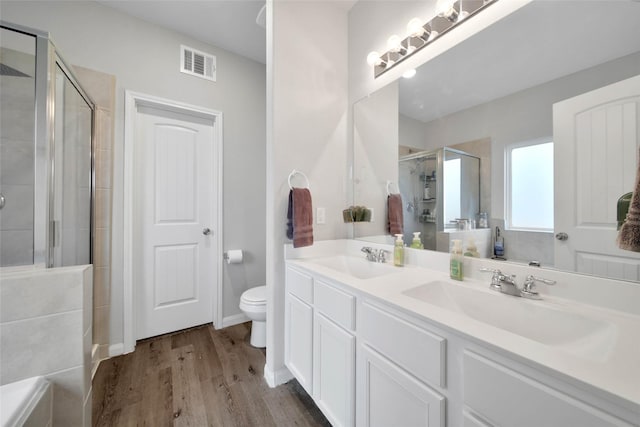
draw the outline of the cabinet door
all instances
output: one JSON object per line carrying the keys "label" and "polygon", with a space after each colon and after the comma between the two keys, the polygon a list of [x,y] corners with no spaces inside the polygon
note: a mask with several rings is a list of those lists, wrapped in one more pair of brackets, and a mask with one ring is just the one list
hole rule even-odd
{"label": "cabinet door", "polygon": [[285,314],[285,364],[290,371],[306,391],[312,395],[312,362],[313,353],[312,349],[313,341],[313,308],[293,295],[288,293],[286,297]]}
{"label": "cabinet door", "polygon": [[337,325],[321,314],[316,313],[314,323],[314,373],[313,396],[316,403],[334,427],[354,425],[355,401],[355,337]]}
{"label": "cabinet door", "polygon": [[358,359],[358,377],[360,378],[358,387],[358,426],[376,427],[401,426],[406,427],[445,426],[445,398],[431,389],[366,345],[360,347]]}
{"label": "cabinet door", "polygon": [[631,425],[610,414],[606,413],[579,400],[537,381],[495,361],[486,358],[478,354],[465,350],[463,358],[464,368],[464,404],[496,425],[505,426],[534,427],[565,427],[569,426],[592,427],[631,427]]}

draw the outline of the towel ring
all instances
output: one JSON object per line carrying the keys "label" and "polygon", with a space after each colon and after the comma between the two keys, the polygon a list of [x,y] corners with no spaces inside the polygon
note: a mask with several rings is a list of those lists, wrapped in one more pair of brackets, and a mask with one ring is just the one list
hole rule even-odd
{"label": "towel ring", "polygon": [[[391,187],[394,183],[391,181],[387,181],[386,185],[386,189],[387,195],[388,196],[392,194],[390,189]],[[401,192],[398,186],[396,184],[396,187],[398,190],[396,194]]]}
{"label": "towel ring", "polygon": [[288,178],[288,182],[290,189],[293,189],[293,186],[291,182],[292,178],[296,175],[300,175],[305,179],[306,183],[306,188],[310,188],[310,185],[309,180],[306,175],[302,172],[295,169],[294,168],[290,174],[289,174]]}

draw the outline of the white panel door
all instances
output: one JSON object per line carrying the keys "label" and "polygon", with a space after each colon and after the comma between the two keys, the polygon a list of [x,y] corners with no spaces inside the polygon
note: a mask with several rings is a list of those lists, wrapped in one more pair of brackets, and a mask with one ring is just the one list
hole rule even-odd
{"label": "white panel door", "polygon": [[621,250],[616,246],[617,226],[616,206],[618,198],[633,189],[635,179],[638,147],[640,143],[640,76],[628,79],[558,103],[553,105],[555,190],[555,233],[567,233],[567,240],[555,239],[555,267],[562,269],[626,280],[640,281],[640,254]]}
{"label": "white panel door", "polygon": [[137,259],[135,267],[136,311],[136,338],[140,339],[207,323],[213,322],[213,296],[217,278],[216,211],[217,190],[214,151],[214,121],[181,113],[139,106],[136,119],[136,188],[134,205],[135,219],[134,237]]}

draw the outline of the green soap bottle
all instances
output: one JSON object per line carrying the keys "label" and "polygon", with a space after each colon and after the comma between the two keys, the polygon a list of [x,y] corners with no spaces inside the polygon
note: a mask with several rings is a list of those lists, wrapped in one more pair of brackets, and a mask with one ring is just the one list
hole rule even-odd
{"label": "green soap bottle", "polygon": [[403,234],[396,234],[396,239],[394,247],[394,265],[400,267],[404,265],[404,249]]}
{"label": "green soap bottle", "polygon": [[413,235],[414,236],[410,247],[416,249],[424,249],[424,247],[421,241],[420,236],[421,232],[414,232]]}
{"label": "green soap bottle", "polygon": [[462,241],[455,238],[452,242],[452,247],[450,255],[450,277],[453,279],[463,281],[463,271],[464,259],[462,249]]}

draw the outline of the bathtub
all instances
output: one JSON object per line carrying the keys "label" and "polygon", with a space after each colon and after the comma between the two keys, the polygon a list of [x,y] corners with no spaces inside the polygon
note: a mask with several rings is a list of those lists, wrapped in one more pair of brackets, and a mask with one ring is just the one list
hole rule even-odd
{"label": "bathtub", "polygon": [[0,386],[0,427],[18,427],[27,424],[30,426],[44,427],[51,426],[52,412],[52,388],[50,383],[42,376],[38,376]]}

